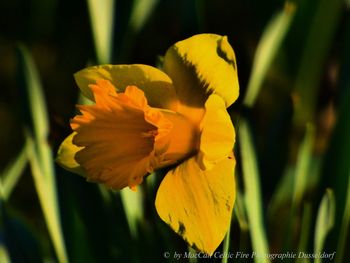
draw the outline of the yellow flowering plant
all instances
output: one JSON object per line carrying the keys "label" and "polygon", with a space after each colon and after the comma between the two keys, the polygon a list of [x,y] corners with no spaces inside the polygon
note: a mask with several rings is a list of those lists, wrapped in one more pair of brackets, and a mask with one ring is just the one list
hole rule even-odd
{"label": "yellow flowering plant", "polygon": [[155,205],[160,218],[197,250],[212,254],[222,241],[229,226],[235,198],[235,180],[234,176],[235,160],[233,154],[235,131],[226,109],[237,99],[239,92],[236,61],[233,49],[228,42],[227,37],[213,34],[200,34],[178,42],[169,48],[165,55],[162,71],[153,67],[139,64],[127,65],[100,65],[87,68],[75,73],[75,80],[84,96],[94,102],[90,105],[81,105],[77,106],[81,114],[75,116],[71,121],[72,134],[65,139],[58,150],[57,162],[66,169],[86,177],[88,181],[102,183],[109,188],[118,190],[128,186],[135,191],[145,176],[160,168],[171,166],[158,188]]}

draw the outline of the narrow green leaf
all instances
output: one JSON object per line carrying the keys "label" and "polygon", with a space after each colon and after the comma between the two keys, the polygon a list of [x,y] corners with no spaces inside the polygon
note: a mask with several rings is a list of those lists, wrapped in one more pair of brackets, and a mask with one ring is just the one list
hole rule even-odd
{"label": "narrow green leaf", "polygon": [[290,186],[294,184],[295,167],[293,166],[287,166],[287,167],[282,177],[278,183],[275,191],[269,203],[268,212],[269,217],[271,217],[271,218],[275,216],[279,208],[287,204],[292,200],[293,194],[293,188]]}
{"label": "narrow green leaf", "polygon": [[[290,214],[287,226],[287,234],[285,238],[285,249],[289,249],[292,241],[293,234],[297,228],[297,224],[299,217],[297,213],[302,202],[302,199],[307,189],[310,189],[317,180],[319,173],[320,163],[317,158],[312,157],[312,153],[315,137],[315,133],[313,124],[306,124],[305,134],[304,138],[299,148],[297,156],[297,160],[295,166],[288,169],[295,172],[292,175],[292,182],[289,186],[293,185],[293,192],[291,198],[290,196],[291,202]],[[300,244],[302,240],[308,238],[308,233],[300,232],[301,236]],[[306,220],[304,214],[308,212],[304,206],[304,212],[302,220]],[[285,183],[284,188],[288,187]],[[305,262],[305,259],[302,260]]]}
{"label": "narrow green leaf", "polygon": [[[350,215],[350,180],[348,180],[347,194],[345,207],[342,221],[341,225],[339,238],[336,253],[336,262],[339,263],[343,262],[344,252],[346,245],[347,234],[349,233]],[[350,178],[350,174],[349,172],[349,176]]]}
{"label": "narrow green leaf", "polygon": [[143,207],[142,192],[142,188],[138,187],[137,191],[135,191],[135,192],[128,188],[126,188],[120,191],[122,201],[127,220],[131,233],[134,238],[137,238],[138,233],[137,232],[137,227],[139,222],[143,215]]}
{"label": "narrow green leaf", "polygon": [[89,8],[90,18],[94,40],[98,63],[101,64],[110,63],[111,61],[113,36],[114,14],[114,10],[115,0],[88,0],[88,4]]}
{"label": "narrow green leaf", "polygon": [[0,178],[1,178],[0,190],[1,197],[3,200],[7,200],[10,196],[13,190],[17,184],[24,170],[28,160],[27,157],[27,150],[28,144],[26,141],[25,145],[14,161],[5,169],[2,174]]}
{"label": "narrow green leaf", "polygon": [[[333,192],[331,189],[327,189],[325,194],[322,199],[318,212],[317,216],[315,229],[314,246],[314,253],[321,253],[323,250],[324,243],[327,235],[334,225],[335,211],[335,200]],[[315,263],[321,262],[321,258],[315,258]]]}
{"label": "narrow green leaf", "polygon": [[7,250],[5,246],[3,245],[5,244],[0,243],[0,262],[5,263],[11,263],[11,261]]}
{"label": "narrow green leaf", "polygon": [[[302,252],[307,251],[307,248],[310,235],[311,225],[311,219],[312,213],[311,204],[307,202],[306,202],[303,207],[303,216],[302,216],[300,236],[298,247],[298,252]],[[298,257],[297,261],[295,262],[302,263],[300,262],[306,263],[311,262],[309,261],[311,260],[306,257]]]}
{"label": "narrow green leaf", "polygon": [[248,231],[249,227],[248,225],[248,221],[244,204],[244,198],[240,190],[237,189],[235,204],[234,209],[234,213],[236,217],[239,224],[241,230],[244,231]]}
{"label": "narrow green leaf", "polygon": [[[65,246],[59,216],[58,205],[56,193],[56,186],[54,182],[53,173],[49,174],[45,174],[45,171],[40,164],[42,162],[39,158],[39,156],[35,150],[35,141],[27,134],[27,139],[30,143],[27,154],[28,155],[35,186],[46,222],[58,259],[60,263],[67,263],[68,261]],[[50,149],[47,149],[47,152],[50,152]],[[42,145],[41,147],[46,147]]]}
{"label": "narrow green leaf", "polygon": [[309,178],[311,173],[310,172],[311,163],[312,159],[312,151],[314,143],[315,137],[314,127],[310,124],[307,123],[305,136],[301,145],[298,152],[295,173],[294,178],[294,184],[293,205],[297,208],[299,204],[307,186],[308,182],[310,182]]}
{"label": "narrow green leaf", "polygon": [[320,83],[325,60],[328,55],[328,53],[335,35],[337,31],[336,28],[342,13],[343,0],[335,0],[331,1],[327,0],[316,1],[317,5],[315,6],[316,12],[312,22],[310,31],[307,37],[306,43],[301,56],[301,61],[294,86],[295,94],[295,108],[294,123],[297,125],[304,125],[308,122],[313,120],[318,94],[318,88]]}
{"label": "narrow green leaf", "polygon": [[29,54],[27,50],[24,46],[20,45],[19,48],[20,55],[21,65],[23,72],[27,91],[26,93],[28,97],[31,116],[33,117],[32,121],[34,136],[36,140],[42,140],[47,138],[49,130],[48,123],[48,118],[46,110],[46,106],[43,93],[41,87],[39,75],[32,59]]}
{"label": "narrow green leaf", "polygon": [[[49,127],[46,107],[43,92],[38,73],[33,60],[27,50],[24,46],[19,46],[19,60],[23,79],[25,80],[24,87],[28,96],[29,113],[31,114],[33,131],[26,130],[26,139],[29,145],[27,148],[27,154],[31,167],[35,185],[43,211],[48,228],[59,262],[64,263],[68,262],[63,236],[61,228],[56,190],[56,186],[54,168],[54,161],[51,149],[47,141]],[[33,137],[28,134],[33,134]]]}
{"label": "narrow green leaf", "polygon": [[152,12],[159,0],[135,0],[133,6],[129,24],[130,28],[134,33],[134,34],[138,32],[142,27],[145,23],[151,14]]}
{"label": "narrow green leaf", "polygon": [[128,61],[132,54],[136,36],[138,34],[152,14],[155,8],[159,1],[160,0],[133,0],[132,3],[130,15],[129,19],[127,23],[125,33],[122,39],[119,39],[120,43],[120,46],[117,53],[117,60],[122,61]]}
{"label": "narrow green leaf", "polygon": [[229,253],[230,237],[231,225],[232,221],[231,219],[225,238],[224,237],[223,247],[223,251],[222,253],[223,257],[221,262],[223,263],[227,263],[228,261],[228,257],[224,255],[228,255]]}
{"label": "narrow green leaf", "polygon": [[[263,255],[268,254],[268,247],[264,224],[263,222],[261,189],[258,169],[255,150],[254,149],[249,127],[245,120],[241,119],[239,125],[238,133],[241,151],[244,184],[245,194],[245,204],[247,211],[248,220],[250,228],[250,232],[252,241],[253,249],[257,254]],[[264,257],[265,258],[255,258],[255,262],[270,262],[268,258]]]}
{"label": "narrow green leaf", "polygon": [[269,24],[266,27],[264,31],[261,39],[256,50],[252,70],[248,84],[247,92],[244,100],[244,104],[249,107],[252,107],[257,97],[268,70],[282,44],[290,25],[295,12],[295,5],[290,2],[286,2],[285,8],[273,17]]}

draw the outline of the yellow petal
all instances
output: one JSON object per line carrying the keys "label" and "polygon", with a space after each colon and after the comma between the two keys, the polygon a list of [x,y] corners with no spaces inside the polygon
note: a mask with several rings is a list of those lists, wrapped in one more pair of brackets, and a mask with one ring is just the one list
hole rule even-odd
{"label": "yellow petal", "polygon": [[159,215],[172,229],[180,235],[193,247],[208,254],[212,254],[222,241],[227,231],[230,221],[235,198],[235,185],[234,172],[235,160],[232,158],[226,158],[213,167],[213,169],[204,171],[200,169],[194,157],[192,157],[168,173],[162,181],[157,193],[156,200],[156,208]]}
{"label": "yellow petal", "polygon": [[85,175],[83,170],[80,165],[76,162],[75,158],[75,154],[82,149],[83,149],[83,147],[79,147],[72,143],[73,137],[78,133],[74,132],[73,132],[63,141],[58,150],[57,156],[56,160],[58,164],[67,170],[84,176]]}
{"label": "yellow petal", "polygon": [[174,87],[170,78],[163,72],[154,67],[138,64],[134,64],[132,65],[102,65],[85,68],[74,75],[76,81],[79,87],[85,96],[93,101],[93,96],[88,86],[96,83],[96,80],[101,79],[109,80],[116,88],[118,92],[123,92],[127,86],[134,85],[143,90],[150,106],[158,108],[163,108],[172,110],[176,110],[177,101]]}
{"label": "yellow petal", "polygon": [[165,56],[164,63],[164,70],[172,79],[180,101],[187,105],[197,106],[203,105],[206,99],[206,95],[213,93],[220,95],[225,101],[227,107],[231,105],[237,98],[239,93],[239,87],[236,61],[234,51],[228,42],[227,37],[213,34],[199,34],[179,42],[169,48]]}
{"label": "yellow petal", "polygon": [[205,103],[206,112],[201,123],[202,129],[200,140],[199,152],[197,156],[197,160],[202,170],[210,169],[218,162],[230,155],[233,150],[235,139],[235,131],[230,117],[225,108],[225,103],[221,97],[215,94],[212,94]]}

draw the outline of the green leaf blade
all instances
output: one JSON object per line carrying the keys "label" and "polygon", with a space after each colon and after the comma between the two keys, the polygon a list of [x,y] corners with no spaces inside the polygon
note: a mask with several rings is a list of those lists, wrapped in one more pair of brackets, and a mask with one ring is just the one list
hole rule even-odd
{"label": "green leaf blade", "polygon": [[267,72],[277,53],[281,46],[291,24],[295,11],[295,7],[293,3],[288,3],[287,1],[285,8],[276,15],[269,23],[266,27],[261,39],[259,43],[255,54],[252,71],[250,77],[248,84],[247,91],[246,95],[243,102],[246,106],[251,107],[253,106],[260,90],[263,82],[266,76]]}
{"label": "green leaf blade", "polygon": [[29,52],[24,46],[19,46],[19,59],[21,71],[23,75],[22,77],[24,81],[23,88],[28,96],[28,101],[29,111],[31,115],[32,123],[32,127],[26,127],[26,140],[28,144],[26,156],[28,156],[36,189],[43,212],[58,260],[61,263],[67,263],[68,261],[60,220],[59,208],[56,191],[56,187],[54,165],[54,161],[52,151],[47,141],[49,129],[49,124],[46,105],[39,75],[33,60]]}
{"label": "green leaf blade", "polygon": [[[264,226],[262,213],[261,190],[259,175],[255,151],[253,145],[253,143],[249,127],[245,120],[241,119],[239,125],[238,133],[241,147],[242,164],[245,194],[245,202],[252,241],[253,249],[258,255],[267,255],[269,250]],[[260,258],[256,257],[255,262],[270,262],[267,257]]]}
{"label": "green leaf blade", "polygon": [[105,64],[111,62],[113,35],[114,13],[115,0],[88,0],[88,4],[91,24],[95,46],[98,64]]}
{"label": "green leaf blade", "polygon": [[[316,222],[314,242],[314,253],[321,253],[323,249],[325,240],[327,235],[334,226],[335,212],[335,200],[334,195],[332,190],[327,189],[322,199],[318,212]],[[321,262],[321,258],[316,258],[315,261],[316,263]]]}

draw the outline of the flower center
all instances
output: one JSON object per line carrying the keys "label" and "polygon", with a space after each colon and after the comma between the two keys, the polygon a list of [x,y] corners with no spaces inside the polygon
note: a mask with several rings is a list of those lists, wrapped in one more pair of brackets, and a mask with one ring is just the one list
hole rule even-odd
{"label": "flower center", "polygon": [[157,168],[160,168],[170,164],[173,164],[181,161],[197,153],[199,146],[199,138],[200,136],[199,127],[195,126],[192,121],[185,117],[181,114],[174,112],[166,110],[160,110],[166,119],[170,121],[174,125],[170,131],[167,135],[168,145],[167,149],[163,156],[163,160],[157,165]]}

